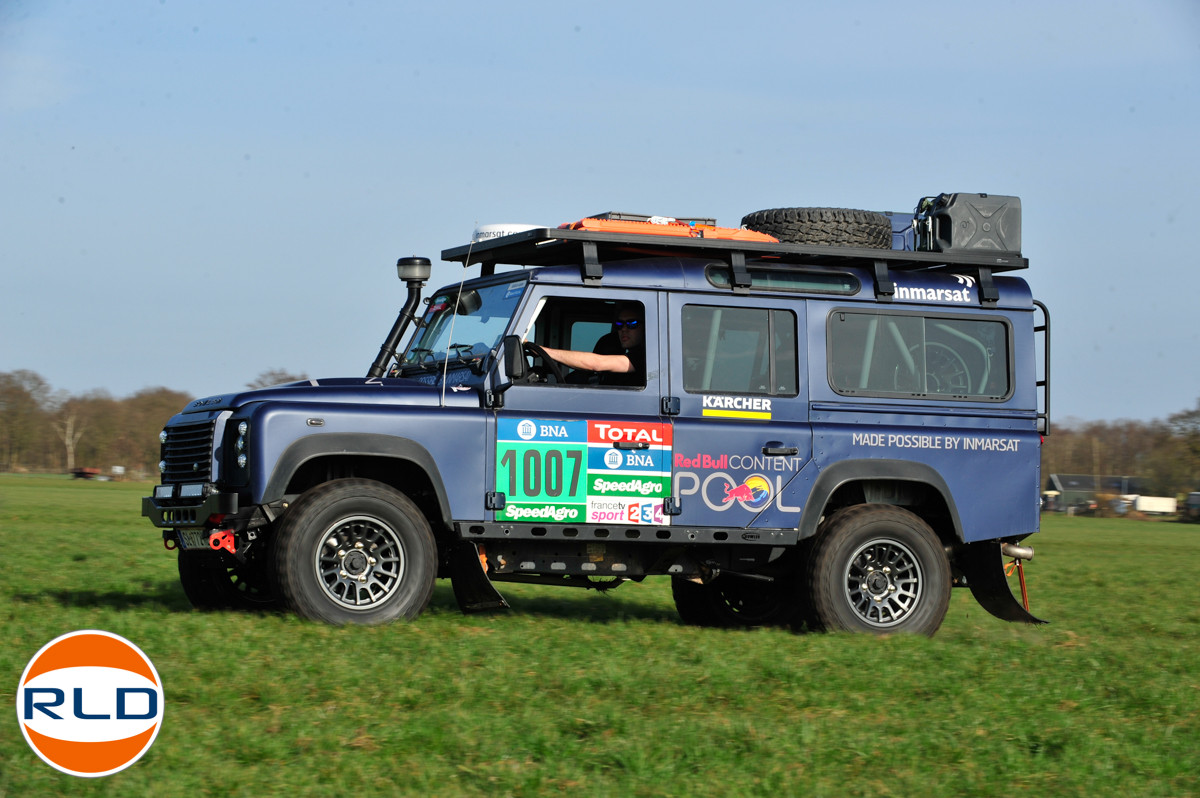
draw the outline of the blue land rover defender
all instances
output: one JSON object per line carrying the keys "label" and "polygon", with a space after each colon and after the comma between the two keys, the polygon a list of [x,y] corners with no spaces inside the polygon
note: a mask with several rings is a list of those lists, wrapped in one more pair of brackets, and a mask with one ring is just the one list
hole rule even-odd
{"label": "blue land rover defender", "polygon": [[[887,214],[820,208],[783,208],[748,214],[740,228],[718,228],[713,220],[602,214],[560,227],[521,229],[443,251],[442,260],[480,268],[480,275],[435,291],[418,313],[431,262],[414,256],[397,262],[408,298],[366,377],[312,380],[197,400],[169,420],[161,434],[161,481],[142,508],[177,554],[182,589],[196,608],[285,607],[304,617],[337,624],[413,619],[427,607],[437,578],[449,578],[464,612],[507,607],[495,583],[531,582],[605,590],[652,576],[670,577],[677,609],[686,623],[715,626],[773,624],[812,629],[934,633],[945,615],[952,586],[967,587],[986,610],[1007,621],[1039,622],[1010,592],[1003,565],[1033,556],[1022,540],[1039,529],[1040,439],[1048,430],[1049,318],[1020,277],[1020,199],[980,194],[945,194],[922,200],[913,214]],[[614,322],[621,310],[643,330],[636,369],[619,381],[558,362],[549,352],[619,353]]]}

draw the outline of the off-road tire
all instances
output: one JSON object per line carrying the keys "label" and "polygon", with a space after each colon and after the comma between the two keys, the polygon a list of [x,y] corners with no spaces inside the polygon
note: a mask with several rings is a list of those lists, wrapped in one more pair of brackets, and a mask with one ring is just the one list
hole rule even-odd
{"label": "off-road tire", "polygon": [[880,213],[854,209],[797,207],[762,210],[745,215],[741,224],[749,229],[771,235],[786,243],[881,249],[890,249],[892,245],[892,226],[887,216]]}
{"label": "off-road tire", "polygon": [[425,610],[432,596],[437,570],[437,547],[428,523],[414,503],[396,489],[370,479],[339,479],[309,489],[291,507],[279,524],[276,545],[276,567],[279,589],[288,608],[305,618],[333,624],[379,624],[401,619],[413,620]]}
{"label": "off-road tire", "polygon": [[815,628],[827,631],[856,631],[880,634],[903,632],[932,636],[940,626],[948,607],[952,573],[943,545],[931,528],[922,519],[906,509],[890,505],[865,504],[839,510],[822,524],[807,564],[807,583]]}

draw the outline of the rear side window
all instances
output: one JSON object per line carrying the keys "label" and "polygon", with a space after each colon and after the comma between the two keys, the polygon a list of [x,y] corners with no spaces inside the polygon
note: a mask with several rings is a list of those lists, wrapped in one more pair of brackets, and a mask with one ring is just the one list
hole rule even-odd
{"label": "rear side window", "polygon": [[844,395],[913,396],[935,396],[948,399],[998,401],[1009,396],[1011,377],[1009,329],[1004,319],[985,320],[902,313],[834,311],[829,320],[829,380],[834,390]]}
{"label": "rear side window", "polygon": [[792,311],[688,305],[682,309],[682,343],[684,366],[684,389],[690,393],[718,393],[793,396],[798,394],[796,318]]}

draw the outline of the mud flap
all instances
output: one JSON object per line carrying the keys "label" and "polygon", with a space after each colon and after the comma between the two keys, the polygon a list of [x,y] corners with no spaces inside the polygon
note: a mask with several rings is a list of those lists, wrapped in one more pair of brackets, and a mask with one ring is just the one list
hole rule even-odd
{"label": "mud flap", "polygon": [[496,589],[486,574],[475,544],[469,541],[459,541],[451,552],[450,567],[452,587],[461,611],[466,614],[509,608],[508,603]]}
{"label": "mud flap", "polygon": [[1009,588],[1004,569],[1000,541],[983,541],[959,547],[954,553],[954,564],[963,576],[975,599],[985,610],[1002,620],[1035,624],[1049,623],[1032,615],[1016,599]]}

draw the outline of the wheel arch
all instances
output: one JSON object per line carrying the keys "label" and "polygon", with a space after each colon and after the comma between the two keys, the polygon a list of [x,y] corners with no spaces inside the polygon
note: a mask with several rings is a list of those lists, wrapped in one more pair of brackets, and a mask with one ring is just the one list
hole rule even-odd
{"label": "wheel arch", "polygon": [[449,528],[451,524],[449,502],[444,483],[433,456],[418,442],[396,436],[356,433],[329,433],[303,437],[289,445],[278,459],[265,487],[262,500],[264,504],[302,493],[312,487],[334,479],[354,477],[371,479],[397,489],[415,503],[435,530]]}
{"label": "wheel arch", "polygon": [[799,524],[799,536],[801,540],[814,537],[823,518],[844,507],[862,503],[892,504],[906,508],[924,520],[946,544],[962,543],[964,539],[960,516],[948,485],[938,472],[926,464],[900,460],[870,459],[838,462],[821,471],[805,504]]}

